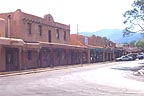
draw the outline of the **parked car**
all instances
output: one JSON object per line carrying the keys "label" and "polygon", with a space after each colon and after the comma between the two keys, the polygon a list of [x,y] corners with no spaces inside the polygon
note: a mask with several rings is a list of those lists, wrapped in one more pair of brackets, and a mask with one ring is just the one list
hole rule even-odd
{"label": "parked car", "polygon": [[137,53],[131,53],[126,55],[129,56],[133,58],[133,60],[136,60],[138,55]]}
{"label": "parked car", "polygon": [[118,58],[116,58],[116,61],[130,61],[134,59],[130,56],[124,55],[126,56],[122,56]]}
{"label": "parked car", "polygon": [[144,59],[144,53],[139,53],[137,56],[138,59]]}

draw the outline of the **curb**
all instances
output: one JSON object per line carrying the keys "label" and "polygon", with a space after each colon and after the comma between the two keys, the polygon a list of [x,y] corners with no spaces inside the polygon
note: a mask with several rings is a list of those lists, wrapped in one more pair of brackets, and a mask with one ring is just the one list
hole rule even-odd
{"label": "curb", "polygon": [[7,72],[0,72],[0,77],[6,77],[19,75],[30,74],[34,73],[38,73],[43,72],[56,70],[65,69],[71,68],[82,67],[82,65],[73,65],[69,66],[61,66],[50,68],[52,67],[43,68],[31,69],[27,70],[15,71],[11,72],[13,71]]}
{"label": "curb", "polygon": [[96,65],[105,65],[113,62],[100,62],[98,63],[90,63],[84,64],[70,65],[60,66],[52,67],[40,68],[32,69],[24,70],[16,71],[4,72],[0,72],[0,77],[6,77],[20,75],[28,74],[37,73],[49,71],[58,70],[65,69],[74,68],[87,66]]}

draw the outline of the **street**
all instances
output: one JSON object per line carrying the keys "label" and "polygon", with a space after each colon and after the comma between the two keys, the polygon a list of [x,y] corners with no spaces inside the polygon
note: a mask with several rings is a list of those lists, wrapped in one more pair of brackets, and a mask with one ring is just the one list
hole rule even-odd
{"label": "street", "polygon": [[0,77],[0,96],[144,96],[144,77],[142,76],[135,76],[134,77],[133,72],[141,68],[143,65],[144,60],[137,60],[133,61],[119,62],[114,62],[105,64],[97,63],[88,65],[84,65],[80,67],[74,68],[70,68],[58,70],[49,71],[37,73],[27,74],[12,76],[4,77]]}

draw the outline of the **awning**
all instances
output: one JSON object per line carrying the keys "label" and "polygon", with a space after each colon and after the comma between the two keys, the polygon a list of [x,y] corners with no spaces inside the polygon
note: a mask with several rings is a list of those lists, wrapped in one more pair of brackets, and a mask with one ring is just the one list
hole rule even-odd
{"label": "awning", "polygon": [[87,49],[87,47],[86,46],[82,46],[74,45],[66,44],[54,43],[44,42],[40,42],[40,46],[42,47],[49,48],[58,48],[71,49],[79,49],[80,50]]}
{"label": "awning", "polygon": [[0,45],[11,45],[20,46],[24,46],[25,42],[21,39],[17,39],[11,38],[0,37]]}
{"label": "awning", "polygon": [[40,47],[39,43],[25,43],[25,47],[24,48],[28,50],[30,49],[39,50],[40,48]]}

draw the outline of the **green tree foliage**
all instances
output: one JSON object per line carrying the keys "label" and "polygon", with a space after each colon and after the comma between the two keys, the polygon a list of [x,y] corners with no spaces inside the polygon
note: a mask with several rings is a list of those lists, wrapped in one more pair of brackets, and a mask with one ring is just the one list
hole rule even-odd
{"label": "green tree foliage", "polygon": [[144,33],[144,0],[135,0],[132,5],[133,8],[131,10],[127,10],[124,14],[123,16],[127,19],[124,21],[124,25],[125,23],[127,27],[125,28],[126,32],[125,30],[126,33],[125,34],[132,32],[139,32]]}
{"label": "green tree foliage", "polygon": [[106,40],[110,41],[111,40],[106,37],[103,37],[104,40]]}
{"label": "green tree foliage", "polygon": [[132,41],[128,44],[132,47],[135,47],[136,45],[136,41]]}
{"label": "green tree foliage", "polygon": [[136,46],[140,48],[144,48],[144,40],[142,39],[140,39],[136,44]]}

